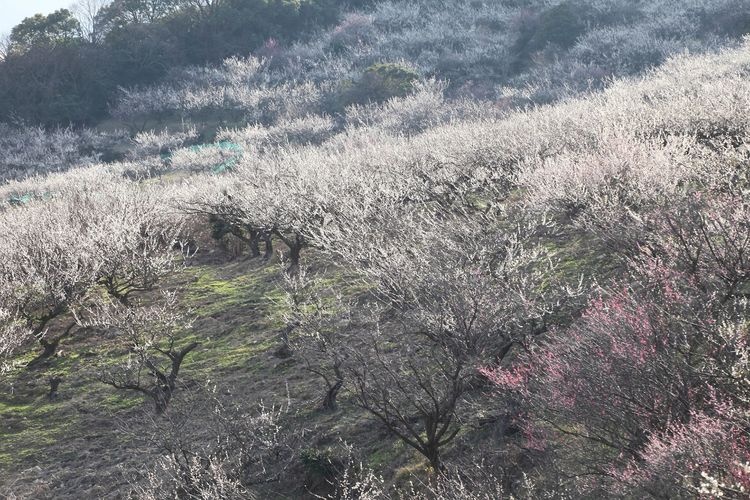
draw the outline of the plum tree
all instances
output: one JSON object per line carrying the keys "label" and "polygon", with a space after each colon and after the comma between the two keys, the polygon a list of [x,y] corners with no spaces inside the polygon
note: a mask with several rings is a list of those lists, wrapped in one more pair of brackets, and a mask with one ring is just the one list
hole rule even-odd
{"label": "plum tree", "polygon": [[85,326],[113,330],[123,347],[127,348],[129,354],[128,361],[114,369],[106,370],[101,376],[101,381],[118,389],[136,391],[153,400],[156,412],[160,414],[165,412],[178,385],[178,376],[183,362],[188,354],[198,347],[198,341],[179,343],[180,335],[185,333],[190,327],[190,320],[179,310],[175,294],[164,292],[160,301],[148,305],[142,304],[124,305],[114,302],[98,304],[87,309],[86,316],[92,319],[82,321]]}

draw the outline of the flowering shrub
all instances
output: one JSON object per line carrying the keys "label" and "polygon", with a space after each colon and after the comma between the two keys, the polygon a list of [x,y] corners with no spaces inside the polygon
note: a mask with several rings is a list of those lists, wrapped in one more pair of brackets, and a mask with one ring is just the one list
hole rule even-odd
{"label": "flowering shrub", "polygon": [[[275,115],[256,111],[259,101],[271,98],[277,107],[285,94],[300,89],[304,94],[317,93],[317,99],[298,99],[296,117],[307,116],[322,109],[339,110],[343,107],[333,89],[343,81],[356,81],[356,74],[365,75],[359,85],[381,86],[384,75],[368,75],[368,69],[381,61],[408,61],[418,73],[446,80],[457,87],[468,81],[508,85],[518,89],[536,88],[532,96],[536,102],[547,102],[601,87],[613,76],[636,74],[686,50],[698,52],[714,49],[720,42],[714,33],[739,38],[750,9],[736,0],[723,0],[713,3],[660,1],[636,4],[610,0],[509,2],[492,0],[480,4],[455,0],[438,4],[424,0],[419,2],[389,1],[376,3],[370,13],[348,13],[332,31],[279,50],[277,42],[270,41],[252,58],[230,58],[218,67],[192,68],[176,71],[163,83],[149,88],[123,90],[114,115],[129,119],[135,116],[173,112],[198,118],[203,110],[241,111],[238,118],[246,121],[273,120]],[[345,103],[384,99],[401,93],[372,89],[344,98]]]}
{"label": "flowering shrub", "polygon": [[[531,422],[541,421],[558,437],[551,442],[562,443],[568,454],[575,454],[574,447],[582,447],[584,455],[597,448],[599,482],[617,492],[625,486],[637,495],[643,492],[653,495],[693,494],[699,488],[701,473],[707,470],[721,471],[734,482],[743,476],[732,477],[736,460],[744,460],[750,451],[744,429],[747,413],[734,407],[733,401],[742,401],[748,389],[746,384],[723,383],[723,374],[737,369],[737,360],[744,359],[744,342],[724,333],[717,325],[717,316],[732,320],[734,308],[720,312],[721,298],[697,285],[690,276],[651,261],[641,265],[639,290],[621,289],[591,301],[578,322],[563,332],[552,332],[548,340],[514,364],[484,371],[490,380],[501,389],[516,393],[532,412],[526,416]],[[583,460],[577,464],[584,470],[594,465]],[[703,352],[703,356],[693,360],[693,352]]]}
{"label": "flowering shrub", "polygon": [[47,131],[40,127],[13,127],[0,123],[0,182],[6,182],[10,180],[19,180],[37,175],[44,175],[55,172],[62,172],[74,167],[94,164],[115,145],[128,141],[123,132],[116,132],[108,134],[99,134],[89,130],[58,129]]}
{"label": "flowering shrub", "polygon": [[217,139],[221,141],[229,141],[245,145],[250,149],[259,151],[274,150],[284,146],[301,145],[316,145],[321,143],[332,135],[335,130],[335,123],[330,117],[313,115],[295,119],[281,120],[275,125],[268,127],[257,125],[250,126],[243,129],[225,130],[219,131]]}
{"label": "flowering shrub", "polygon": [[160,132],[152,131],[140,132],[132,139],[133,147],[128,153],[129,158],[133,160],[144,160],[151,156],[166,154],[197,139],[198,135],[197,131],[193,126],[183,131],[175,133],[165,129]]}
{"label": "flowering shrub", "polygon": [[395,98],[379,105],[372,103],[368,105],[354,105],[347,108],[346,113],[347,122],[353,125],[375,127],[379,127],[393,134],[413,134],[449,121],[458,106],[454,107],[445,101],[444,94],[446,86],[438,82],[433,81],[414,84],[415,94],[401,98]]}
{"label": "flowering shrub", "polygon": [[[613,472],[616,478],[634,488],[656,495],[682,491],[686,495],[700,494],[719,497],[741,496],[745,494],[750,476],[741,464],[746,463],[750,452],[742,421],[737,421],[738,412],[730,406],[720,404],[711,411],[717,416],[710,416],[704,413],[691,413],[687,424],[671,424],[661,435],[652,435],[640,455],[621,471]],[[714,471],[721,476],[721,482],[714,477],[710,480],[706,471]]]}

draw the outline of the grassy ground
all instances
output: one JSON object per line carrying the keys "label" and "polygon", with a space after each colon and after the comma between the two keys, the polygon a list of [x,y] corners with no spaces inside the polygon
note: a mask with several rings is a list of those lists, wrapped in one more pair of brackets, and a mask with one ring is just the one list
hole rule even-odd
{"label": "grassy ground", "polygon": [[[333,413],[319,410],[324,384],[295,356],[284,358],[277,356],[286,305],[282,289],[282,270],[278,262],[259,259],[233,258],[217,250],[193,261],[188,267],[162,284],[166,288],[178,290],[181,303],[196,320],[179,341],[179,346],[198,341],[199,347],[188,355],[180,373],[182,388],[175,395],[176,404],[192,389],[210,384],[232,401],[249,409],[261,404],[289,407],[288,423],[292,428],[307,429],[299,450],[294,481],[268,484],[263,495],[268,498],[310,498],[309,489],[325,490],[325,476],[318,468],[329,458],[341,453],[344,443],[351,444],[359,453],[357,459],[383,474],[388,482],[405,483],[424,473],[428,466],[422,457],[387,432],[385,428],[355,405],[353,395],[344,390],[339,397],[339,409]],[[23,366],[37,354],[32,349],[11,372],[0,378],[0,497],[45,499],[124,498],[131,484],[159,453],[157,449],[146,444],[153,429],[153,405],[139,394],[115,389],[97,381],[102,369],[124,360],[127,354],[117,339],[79,331],[62,343],[57,356],[32,369]],[[601,263],[602,251],[572,234],[554,234],[544,243],[559,263],[558,270],[564,280],[573,283],[584,270]],[[309,262],[314,262],[320,285],[353,298],[366,290],[361,281],[328,264],[321,256],[308,252]],[[460,455],[465,450],[487,445],[499,450],[495,443],[505,438],[495,425],[466,425],[445,455]],[[62,377],[58,398],[50,399],[48,377]]]}
{"label": "grassy ground", "polygon": [[[261,402],[267,405],[288,406],[290,427],[307,430],[300,448],[293,481],[266,485],[263,495],[268,498],[310,498],[309,489],[325,490],[325,477],[316,469],[318,461],[339,454],[346,442],[359,451],[357,459],[383,474],[388,482],[405,483],[428,468],[423,458],[386,431],[385,427],[355,406],[353,396],[345,390],[339,397],[339,410],[327,413],[319,409],[325,385],[297,357],[283,358],[277,357],[285,307],[280,266],[277,262],[230,257],[217,252],[192,264],[163,285],[177,290],[182,304],[196,318],[192,328],[180,341],[182,345],[195,341],[200,346],[186,358],[179,376],[184,387],[174,395],[178,404],[190,387],[203,387],[207,382],[235,402],[249,409]],[[138,475],[156,456],[159,450],[144,444],[148,440],[132,438],[148,436],[154,426],[152,404],[137,393],[117,390],[98,381],[100,370],[123,360],[127,354],[116,338],[104,339],[90,332],[78,332],[64,341],[57,356],[33,370],[22,366],[36,355],[31,351],[12,372],[0,378],[0,498],[68,499],[89,498],[124,498]],[[561,262],[558,271],[572,283],[583,270],[597,265],[602,256],[590,243],[571,235],[554,235],[554,241],[566,240],[568,244],[550,249]],[[314,262],[321,285],[353,298],[364,291],[363,283],[310,252],[307,260]],[[497,442],[505,438],[493,423],[484,426],[466,425],[445,456],[484,446],[495,450]],[[63,377],[57,399],[48,399],[49,376]]]}
{"label": "grassy ground", "polygon": [[[116,339],[102,340],[90,332],[78,332],[61,344],[59,355],[32,370],[23,365],[35,355],[33,351],[0,381],[0,498],[122,498],[136,474],[153,457],[156,451],[136,448],[128,436],[147,420],[141,417],[151,413],[151,403],[138,394],[117,390],[98,381],[100,369],[124,359],[125,353]],[[207,379],[235,400],[250,407],[257,402],[288,405],[293,411],[291,418],[312,429],[303,453],[323,456],[345,439],[362,448],[373,466],[386,466],[418,459],[354,406],[348,395],[343,394],[338,412],[323,412],[318,410],[324,387],[297,359],[277,357],[284,304],[280,283],[281,271],[278,263],[239,259],[220,263],[194,263],[164,285],[179,289],[182,304],[197,318],[190,333],[180,340],[184,343],[198,341],[200,346],[186,358],[180,376],[184,386],[203,385]],[[269,485],[268,496],[297,498],[305,494],[304,480],[296,484]],[[362,285],[350,283],[342,272],[334,269],[325,272],[324,285],[337,287],[348,294]],[[50,400],[48,377],[62,376],[58,397]]]}

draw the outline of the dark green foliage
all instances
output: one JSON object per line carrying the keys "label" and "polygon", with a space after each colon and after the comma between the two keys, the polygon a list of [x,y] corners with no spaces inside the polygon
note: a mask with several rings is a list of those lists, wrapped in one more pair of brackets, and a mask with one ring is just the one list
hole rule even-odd
{"label": "dark green foliage", "polygon": [[382,102],[395,97],[403,97],[411,92],[415,83],[420,77],[414,70],[399,64],[391,63],[377,63],[367,68],[358,80],[346,84],[343,93],[341,103],[344,106],[352,104],[364,104],[368,102]]}
{"label": "dark green foliage", "polygon": [[179,0],[113,0],[110,4],[106,6],[98,13],[96,21],[100,30],[107,33],[125,28],[127,25],[153,23],[160,21],[166,18],[179,9],[180,5],[187,2]]}
{"label": "dark green foliage", "polygon": [[[46,125],[91,124],[106,115],[108,105],[114,100],[118,88],[152,84],[167,75],[170,69],[191,64],[212,64],[234,55],[246,56],[272,38],[283,43],[295,40],[317,27],[335,23],[346,3],[335,0],[227,0],[220,2],[193,2],[185,0],[115,0],[100,12],[95,22],[102,39],[93,44],[82,39],[80,26],[69,11],[63,9],[47,16],[38,15],[25,20],[13,30],[10,53],[0,64],[0,122],[18,120]],[[370,2],[352,2],[358,6]]]}
{"label": "dark green foliage", "polygon": [[164,24],[134,24],[110,33],[107,38],[105,47],[101,50],[106,54],[108,62],[108,79],[120,87],[127,87],[151,83],[165,76],[170,68],[179,65],[186,64],[184,54],[177,44],[169,29]]}
{"label": "dark green foliage", "polygon": [[0,121],[19,119],[31,123],[54,125],[82,124],[104,116],[108,99],[108,82],[102,78],[100,72],[107,62],[100,59],[101,55],[87,46],[60,45],[56,46],[41,45],[32,47],[23,54],[10,54],[0,66]]}
{"label": "dark green foliage", "polygon": [[12,30],[9,41],[11,52],[24,52],[33,47],[60,45],[80,41],[81,26],[68,9],[61,9],[46,16],[39,14],[25,19]]}
{"label": "dark green foliage", "polygon": [[262,46],[268,39],[291,40],[319,25],[327,25],[336,21],[338,12],[329,0],[229,0],[209,9],[199,10],[187,7],[174,15],[169,24],[188,63],[193,64],[203,64],[209,62],[216,62],[233,55],[243,55]]}

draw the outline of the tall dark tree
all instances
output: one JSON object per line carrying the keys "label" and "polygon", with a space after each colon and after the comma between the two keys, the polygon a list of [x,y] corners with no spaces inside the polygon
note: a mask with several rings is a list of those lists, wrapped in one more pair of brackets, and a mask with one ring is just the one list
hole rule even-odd
{"label": "tall dark tree", "polygon": [[10,37],[10,52],[25,52],[34,47],[43,46],[55,46],[75,42],[81,40],[81,25],[68,9],[61,9],[46,16],[39,14],[26,18],[12,30]]}
{"label": "tall dark tree", "polygon": [[86,123],[102,117],[106,109],[109,81],[100,71],[108,66],[100,53],[88,46],[80,47],[69,45],[39,45],[30,47],[25,53],[10,52],[0,66],[0,121],[21,120],[50,126]]}

